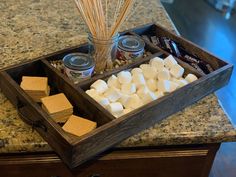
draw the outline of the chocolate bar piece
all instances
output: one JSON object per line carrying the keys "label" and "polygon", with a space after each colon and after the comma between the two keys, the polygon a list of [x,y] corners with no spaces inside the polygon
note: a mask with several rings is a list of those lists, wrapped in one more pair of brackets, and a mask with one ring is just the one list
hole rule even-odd
{"label": "chocolate bar piece", "polygon": [[148,36],[146,35],[142,35],[142,38],[147,41],[151,42]]}
{"label": "chocolate bar piece", "polygon": [[194,63],[199,63],[199,59],[198,59],[186,54],[185,56],[184,54],[184,57],[187,62]]}
{"label": "chocolate bar piece", "polygon": [[151,40],[153,44],[157,46],[158,44],[159,46],[158,42],[159,43],[156,36],[151,36]]}
{"label": "chocolate bar piece", "polygon": [[170,43],[170,46],[173,52],[173,55],[177,56],[175,57],[180,57],[181,55],[181,54],[176,43],[173,41],[168,42]]}
{"label": "chocolate bar piece", "polygon": [[165,43],[165,42],[163,37],[160,37],[159,39],[160,43],[160,47],[166,50],[167,49]]}
{"label": "chocolate bar piece", "polygon": [[213,72],[214,70],[211,66],[210,64],[206,64],[207,69],[208,67],[209,72]]}
{"label": "chocolate bar piece", "polygon": [[170,40],[166,38],[165,40],[164,38],[164,40],[166,47],[170,52],[171,53],[173,53],[172,48],[171,48],[169,43],[170,41]]}
{"label": "chocolate bar piece", "polygon": [[167,38],[165,37],[161,37],[159,38],[161,46],[159,46],[168,52],[171,53],[173,53],[173,52],[170,46],[169,41],[171,41]]}
{"label": "chocolate bar piece", "polygon": [[199,72],[203,75],[207,74],[197,65],[199,64],[193,63],[189,64],[192,66]]}
{"label": "chocolate bar piece", "polygon": [[210,65],[210,64],[203,61],[200,61],[199,66],[206,74],[213,72],[214,70]]}

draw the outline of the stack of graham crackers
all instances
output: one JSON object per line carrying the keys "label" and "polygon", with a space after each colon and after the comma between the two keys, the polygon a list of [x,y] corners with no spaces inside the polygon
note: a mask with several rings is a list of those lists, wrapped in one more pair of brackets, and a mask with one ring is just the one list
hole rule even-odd
{"label": "stack of graham crackers", "polygon": [[48,85],[48,78],[46,77],[40,77],[23,76],[22,81],[20,85],[23,90],[37,102],[42,102],[42,107],[53,119],[55,121],[58,123],[65,123],[62,129],[67,132],[75,135],[80,136],[84,135],[95,129],[97,127],[97,123],[77,116],[73,115],[73,107],[69,101],[64,94],[65,93],[61,93],[54,95],[49,96],[50,88]]}
{"label": "stack of graham crackers", "polygon": [[28,95],[32,97],[34,101],[39,102],[41,101],[41,98],[48,96],[50,91],[50,87],[48,85],[48,78],[46,77],[38,77],[24,76],[22,77],[22,81],[20,85],[20,86]]}
{"label": "stack of graham crackers", "polygon": [[91,121],[77,116],[73,115],[73,107],[66,97],[63,93],[62,93],[50,96],[41,99],[42,103],[42,108],[58,123],[65,123],[63,127],[62,127],[66,132],[79,136],[86,134],[95,129],[97,125],[96,122]]}
{"label": "stack of graham crackers", "polygon": [[67,121],[69,117],[73,114],[73,107],[66,97],[63,93],[59,93],[61,94],[52,95],[52,96],[45,97],[41,99],[42,103],[42,108],[58,123],[63,123]]}

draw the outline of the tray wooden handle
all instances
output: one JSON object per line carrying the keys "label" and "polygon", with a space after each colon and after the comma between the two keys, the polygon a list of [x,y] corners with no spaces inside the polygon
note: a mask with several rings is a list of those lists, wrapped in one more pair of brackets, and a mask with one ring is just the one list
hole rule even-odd
{"label": "tray wooden handle", "polygon": [[45,132],[47,132],[47,127],[43,124],[41,120],[31,120],[29,117],[25,116],[23,112],[27,111],[25,110],[28,109],[27,106],[18,99],[17,100],[17,104],[16,108],[18,112],[18,115],[28,124],[32,126],[32,131],[36,130],[35,129],[35,128],[39,128],[43,130]]}

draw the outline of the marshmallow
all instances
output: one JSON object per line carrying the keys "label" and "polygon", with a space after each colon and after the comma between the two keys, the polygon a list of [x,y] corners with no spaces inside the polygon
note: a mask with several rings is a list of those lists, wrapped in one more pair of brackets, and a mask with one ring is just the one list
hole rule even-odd
{"label": "marshmallow", "polygon": [[150,65],[148,64],[141,64],[140,67],[142,70],[148,67],[150,67]]}
{"label": "marshmallow", "polygon": [[179,78],[183,76],[184,72],[184,68],[177,64],[175,65],[173,65],[170,70],[171,75],[175,77],[175,78]]}
{"label": "marshmallow", "polygon": [[158,57],[156,57],[150,60],[150,65],[156,68],[158,70],[156,71],[160,71],[163,70],[164,66],[164,60]]}
{"label": "marshmallow", "polygon": [[117,114],[115,114],[115,117],[118,118],[122,116],[127,114],[133,110],[129,108],[127,109],[125,109],[121,112],[123,113]]}
{"label": "marshmallow", "polygon": [[131,95],[131,96],[128,100],[125,106],[125,108],[137,109],[138,108],[142,106],[143,104],[142,100],[141,100],[137,94],[135,94]]}
{"label": "marshmallow", "polygon": [[123,107],[121,103],[117,102],[113,103],[111,103],[107,106],[107,110],[114,115],[117,115],[122,114],[124,108]]}
{"label": "marshmallow", "polygon": [[190,83],[197,80],[198,78],[193,74],[188,74],[185,78],[186,81]]}
{"label": "marshmallow", "polygon": [[175,82],[178,84],[179,84],[179,88],[184,86],[188,84],[188,82],[184,79],[180,79]]}
{"label": "marshmallow", "polygon": [[142,74],[142,69],[140,68],[135,68],[131,70],[132,75],[141,74]]}
{"label": "marshmallow", "polygon": [[114,87],[120,89],[120,84],[117,77],[114,75],[113,75],[108,79],[107,84],[110,88]]}
{"label": "marshmallow", "polygon": [[178,83],[171,81],[170,82],[170,92],[172,92],[176,90],[176,89],[180,87]]}
{"label": "marshmallow", "polygon": [[175,83],[175,82],[167,80],[160,80],[162,81],[158,81],[157,86],[158,90],[165,93],[169,93],[177,89],[178,88],[178,84]]}
{"label": "marshmallow", "polygon": [[137,74],[133,75],[133,82],[136,86],[138,88],[141,86],[146,84],[146,81],[142,73]]}
{"label": "marshmallow", "polygon": [[156,93],[150,91],[148,92],[147,93],[143,99],[144,104],[147,104],[157,99],[158,97],[154,94]]}
{"label": "marshmallow", "polygon": [[98,96],[100,94],[94,89],[90,89],[86,91],[86,95],[87,94],[91,97]]}
{"label": "marshmallow", "polygon": [[107,98],[100,96],[97,96],[93,97],[98,103],[104,107],[108,106],[110,103],[108,99],[109,98]]}
{"label": "marshmallow", "polygon": [[144,77],[148,79],[155,79],[157,74],[157,72],[156,68],[149,65],[150,66],[146,66],[142,69]]}
{"label": "marshmallow", "polygon": [[118,101],[124,106],[125,106],[127,102],[130,97],[130,95],[124,94],[122,94],[120,99]]}
{"label": "marshmallow", "polygon": [[164,63],[167,68],[170,68],[174,65],[178,64],[174,57],[171,55],[168,56],[168,57],[164,59]]}
{"label": "marshmallow", "polygon": [[91,90],[87,90],[86,93],[90,96],[97,102],[104,107],[105,107],[110,103],[108,99],[102,96],[100,96],[98,92],[94,89],[89,89]]}
{"label": "marshmallow", "polygon": [[108,87],[105,81],[98,79],[100,80],[95,81],[91,86],[91,89],[94,89],[100,94],[104,93],[108,88]]}
{"label": "marshmallow", "polygon": [[164,80],[169,80],[170,78],[171,77],[168,69],[164,68],[164,69],[160,71],[157,73],[157,77],[159,81]]}
{"label": "marshmallow", "polygon": [[121,94],[119,90],[115,88],[109,88],[104,94],[104,96],[108,98],[111,102],[116,102],[121,96]]}
{"label": "marshmallow", "polygon": [[152,91],[156,91],[157,89],[157,81],[154,79],[149,79],[147,82],[147,87]]}
{"label": "marshmallow", "polygon": [[121,88],[121,92],[125,94],[129,94],[130,95],[135,93],[136,91],[136,85],[133,83],[129,83],[127,84],[122,84]]}
{"label": "marshmallow", "polygon": [[148,93],[150,91],[147,86],[143,86],[139,88],[137,92],[137,94],[140,98],[144,99],[145,97]]}
{"label": "marshmallow", "polygon": [[124,109],[123,111],[123,115],[124,115],[129,113],[133,110],[129,108],[128,109]]}
{"label": "marshmallow", "polygon": [[121,84],[130,83],[132,79],[131,73],[128,71],[120,71],[122,72],[118,73],[117,77],[118,75],[118,79]]}
{"label": "marshmallow", "polygon": [[141,88],[140,88],[137,93],[140,98],[142,99],[144,104],[146,104],[152,101],[157,99],[157,96],[145,86]]}
{"label": "marshmallow", "polygon": [[155,94],[157,98],[158,99],[164,96],[164,93],[160,91],[156,91],[158,92],[155,92]]}

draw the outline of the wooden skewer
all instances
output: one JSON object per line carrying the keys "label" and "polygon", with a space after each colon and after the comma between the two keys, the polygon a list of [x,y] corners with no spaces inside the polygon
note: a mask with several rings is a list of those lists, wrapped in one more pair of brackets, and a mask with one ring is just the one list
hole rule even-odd
{"label": "wooden skewer", "polygon": [[112,28],[110,36],[114,36],[114,35],[119,29],[119,28],[124,21],[129,12],[130,12],[132,4],[134,3],[134,0],[126,0],[121,10],[120,16],[119,16],[117,21],[116,22],[116,23]]}
{"label": "wooden skewer", "polygon": [[117,0],[113,16],[113,21],[109,23],[109,16],[112,14],[109,14],[109,8],[114,4],[109,1],[111,0],[105,0],[105,5],[103,4],[104,0],[74,0],[76,4],[77,8],[88,27],[94,41],[94,46],[95,50],[94,57],[96,63],[96,67],[99,70],[103,70],[106,68],[112,68],[111,52],[113,47],[112,41],[112,37],[114,37],[118,31],[122,23],[126,20],[129,13],[133,4],[134,0]]}

